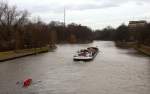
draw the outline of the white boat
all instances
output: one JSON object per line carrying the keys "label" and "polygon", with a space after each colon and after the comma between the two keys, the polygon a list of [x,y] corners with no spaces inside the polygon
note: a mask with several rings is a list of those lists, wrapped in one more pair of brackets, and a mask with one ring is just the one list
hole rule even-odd
{"label": "white boat", "polygon": [[82,49],[75,54],[77,55],[74,55],[73,59],[76,60],[82,60],[83,61],[90,60],[94,59],[97,54],[99,51],[100,50],[96,47],[90,47],[86,49]]}

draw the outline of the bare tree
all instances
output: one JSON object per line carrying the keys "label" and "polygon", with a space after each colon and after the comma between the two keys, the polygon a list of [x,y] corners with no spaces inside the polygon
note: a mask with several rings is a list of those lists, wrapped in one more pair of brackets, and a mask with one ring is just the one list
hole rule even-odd
{"label": "bare tree", "polygon": [[16,7],[17,6],[9,6],[8,3],[2,2],[0,2],[0,24],[2,28],[1,33],[0,31],[1,35],[0,33],[1,37],[1,40],[5,41],[3,43],[5,46],[5,43],[9,43],[7,44],[9,48],[10,46],[15,45],[15,46],[17,49],[20,43],[19,42],[20,39],[18,38],[22,36],[20,36],[21,32],[21,27],[25,25],[28,21],[28,12],[26,11],[18,11]]}

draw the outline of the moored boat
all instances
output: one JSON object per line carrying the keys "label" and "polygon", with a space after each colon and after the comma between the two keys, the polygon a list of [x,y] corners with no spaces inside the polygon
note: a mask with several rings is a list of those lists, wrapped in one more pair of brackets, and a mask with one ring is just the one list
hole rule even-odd
{"label": "moored boat", "polygon": [[89,47],[86,49],[82,49],[79,51],[78,51],[76,55],[74,55],[73,59],[76,60],[80,60],[85,61],[94,59],[97,54],[99,51],[100,50],[96,47]]}

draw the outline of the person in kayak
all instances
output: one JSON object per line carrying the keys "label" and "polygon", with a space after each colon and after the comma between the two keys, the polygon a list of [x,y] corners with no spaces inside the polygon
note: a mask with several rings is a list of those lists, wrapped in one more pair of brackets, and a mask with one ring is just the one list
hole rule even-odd
{"label": "person in kayak", "polygon": [[23,87],[27,87],[31,85],[32,81],[33,80],[29,78],[29,79],[24,80],[23,83]]}

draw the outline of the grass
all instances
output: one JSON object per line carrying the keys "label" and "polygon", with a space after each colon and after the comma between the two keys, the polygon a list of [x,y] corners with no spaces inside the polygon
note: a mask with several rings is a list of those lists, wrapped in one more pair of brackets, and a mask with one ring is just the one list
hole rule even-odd
{"label": "grass", "polygon": [[6,52],[0,52],[0,57],[3,57],[8,56],[16,53],[13,51],[8,51]]}
{"label": "grass", "polygon": [[139,46],[141,47],[136,47],[134,48],[141,52],[149,56],[150,56],[150,47],[143,45]]}
{"label": "grass", "polygon": [[49,51],[50,48],[48,47],[42,47],[40,48],[36,48],[26,49],[16,50],[4,52],[0,52],[0,60],[7,59],[11,58],[24,56],[27,55],[40,53]]}

